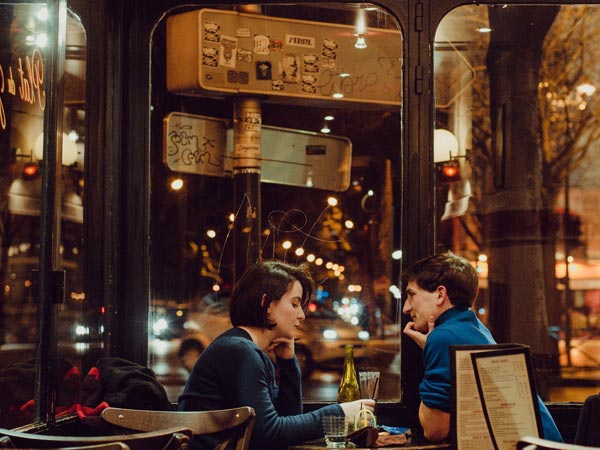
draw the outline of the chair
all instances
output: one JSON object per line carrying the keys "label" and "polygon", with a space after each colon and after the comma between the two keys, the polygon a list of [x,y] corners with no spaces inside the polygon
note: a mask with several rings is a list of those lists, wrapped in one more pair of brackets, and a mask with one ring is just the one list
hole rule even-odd
{"label": "chair", "polygon": [[103,410],[101,414],[102,419],[111,424],[125,427],[131,429],[142,431],[156,430],[166,426],[172,426],[176,424],[189,428],[195,436],[219,433],[219,443],[215,449],[223,449],[233,442],[237,443],[235,450],[244,450],[248,449],[254,423],[255,415],[254,409],[250,407],[241,407],[228,409],[205,411],[157,411],[135,410],[120,408],[110,407]]}
{"label": "chair", "polygon": [[111,449],[152,450],[185,450],[192,436],[192,431],[186,427],[178,426],[150,432],[100,436],[66,436],[48,435],[24,432],[0,428],[0,447],[5,448],[40,449],[44,448],[61,449],[65,450],[69,448],[78,449]]}
{"label": "chair", "polygon": [[517,443],[516,449],[519,450],[590,450],[595,447],[590,447],[552,441],[540,438],[530,436],[526,436],[521,438]]}
{"label": "chair", "polygon": [[573,442],[580,445],[596,446],[600,446],[600,393],[587,397],[583,405],[578,422],[576,434]]}

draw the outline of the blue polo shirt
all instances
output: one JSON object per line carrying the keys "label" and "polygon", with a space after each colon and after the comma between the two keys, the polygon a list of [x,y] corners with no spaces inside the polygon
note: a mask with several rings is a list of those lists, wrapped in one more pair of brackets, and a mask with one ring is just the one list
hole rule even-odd
{"label": "blue polo shirt", "polygon": [[[428,337],[423,350],[423,357],[425,369],[424,378],[420,384],[419,391],[422,402],[428,407],[451,413],[450,396],[451,390],[450,383],[451,371],[449,346],[454,345],[474,345],[497,344],[490,332],[476,316],[472,310],[466,307],[454,307],[442,313],[435,323],[435,327]],[[538,397],[543,429],[543,437],[551,441],[563,442],[562,437],[544,402]]]}

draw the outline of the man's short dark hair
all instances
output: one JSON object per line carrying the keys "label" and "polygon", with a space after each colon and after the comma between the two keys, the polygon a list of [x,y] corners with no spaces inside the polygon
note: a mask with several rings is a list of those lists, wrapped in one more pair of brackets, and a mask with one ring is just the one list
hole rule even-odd
{"label": "man's short dark hair", "polygon": [[302,295],[301,304],[304,309],[311,297],[313,289],[313,281],[307,265],[298,266],[275,261],[262,261],[251,266],[240,278],[233,290],[229,305],[230,318],[233,326],[248,326],[272,329],[277,325],[268,320],[267,310],[271,302],[280,300],[283,295],[290,290],[294,281],[298,281],[302,287]]}
{"label": "man's short dark hair", "polygon": [[478,279],[476,269],[464,258],[456,255],[450,252],[438,254],[419,260],[404,272],[402,278],[402,289],[405,295],[408,282],[412,281],[416,282],[419,287],[429,292],[433,292],[440,286],[445,286],[449,299],[454,306],[472,306],[478,291]]}

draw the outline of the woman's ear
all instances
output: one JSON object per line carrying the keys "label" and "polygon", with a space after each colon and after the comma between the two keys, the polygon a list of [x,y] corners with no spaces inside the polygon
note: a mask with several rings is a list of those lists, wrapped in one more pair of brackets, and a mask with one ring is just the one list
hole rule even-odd
{"label": "woman's ear", "polygon": [[[267,295],[266,293],[262,295],[261,302],[261,307],[265,308],[264,307],[264,306],[267,301]],[[267,313],[269,313],[271,309],[271,301],[268,306]]]}

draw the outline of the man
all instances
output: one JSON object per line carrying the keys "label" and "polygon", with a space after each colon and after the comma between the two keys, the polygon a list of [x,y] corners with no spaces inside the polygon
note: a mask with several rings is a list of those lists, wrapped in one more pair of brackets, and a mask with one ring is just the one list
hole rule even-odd
{"label": "man", "polygon": [[[461,345],[496,344],[490,332],[470,309],[476,297],[478,289],[478,278],[474,267],[465,259],[449,252],[432,256],[418,261],[403,274],[403,288],[406,300],[402,312],[410,315],[411,320],[402,331],[417,343],[423,350],[423,357],[425,369],[424,377],[419,387],[421,402],[418,416],[427,440],[437,442],[446,439],[450,430],[450,345]],[[539,398],[544,437],[550,440],[562,442],[563,440],[548,410]]]}

